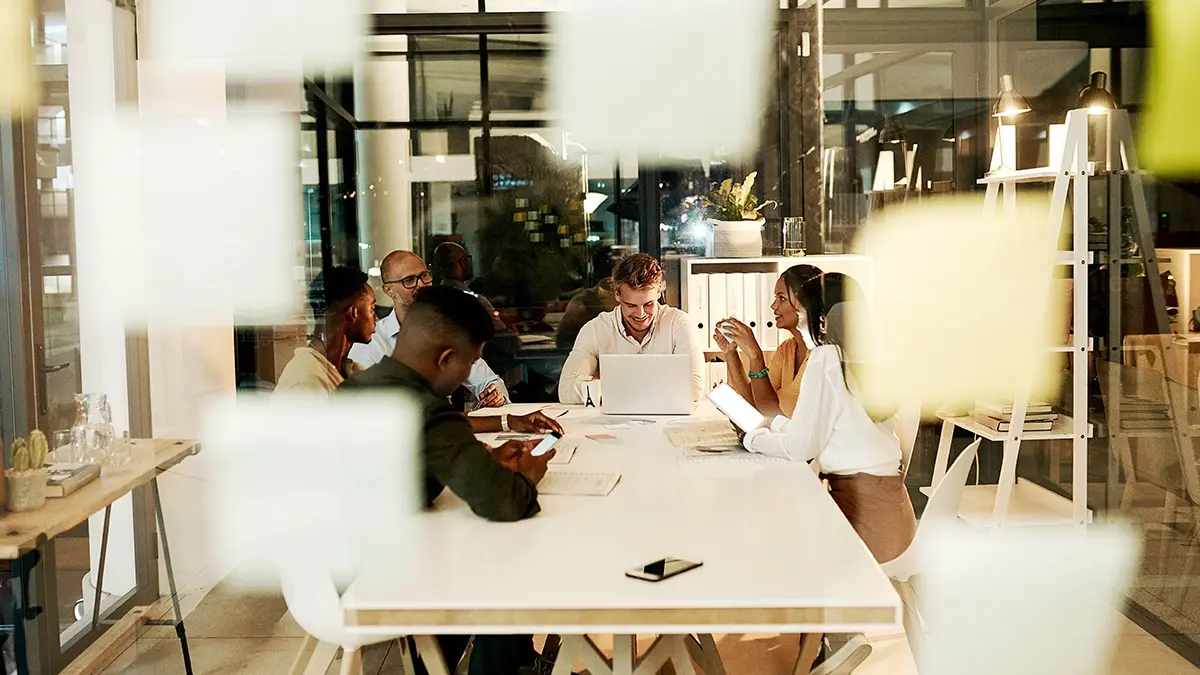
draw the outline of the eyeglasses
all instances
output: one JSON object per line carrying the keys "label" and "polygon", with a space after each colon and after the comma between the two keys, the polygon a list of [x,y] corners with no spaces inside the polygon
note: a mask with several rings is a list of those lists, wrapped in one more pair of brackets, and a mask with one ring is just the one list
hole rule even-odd
{"label": "eyeglasses", "polygon": [[408,276],[398,280],[383,280],[384,285],[396,283],[401,284],[403,288],[410,290],[417,288],[419,286],[427,286],[432,284],[432,276],[427,270],[419,274]]}

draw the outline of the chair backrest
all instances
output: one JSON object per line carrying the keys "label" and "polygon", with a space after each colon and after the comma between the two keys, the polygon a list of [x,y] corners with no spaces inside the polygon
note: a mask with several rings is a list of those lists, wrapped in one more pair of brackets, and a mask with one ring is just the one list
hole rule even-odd
{"label": "chair backrest", "polygon": [[894,427],[900,446],[902,456],[901,461],[901,474],[906,475],[910,464],[921,419],[921,404],[919,400],[906,402],[898,411],[894,419]]}
{"label": "chair backrest", "polygon": [[913,575],[919,572],[917,552],[923,539],[928,538],[931,524],[956,521],[958,509],[971,467],[975,460],[981,441],[977,439],[961,452],[953,463],[943,479],[933,490],[924,510],[912,543],[900,556],[882,565],[884,572],[894,579],[905,582]]}

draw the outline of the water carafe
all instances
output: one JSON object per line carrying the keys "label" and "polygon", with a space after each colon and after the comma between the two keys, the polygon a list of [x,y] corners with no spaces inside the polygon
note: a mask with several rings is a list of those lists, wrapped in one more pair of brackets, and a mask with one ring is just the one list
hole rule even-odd
{"label": "water carafe", "polygon": [[90,393],[88,394],[76,394],[75,398],[77,411],[75,423],[72,428],[77,446],[84,462],[93,463],[103,463],[107,457],[115,434],[111,410],[105,393]]}

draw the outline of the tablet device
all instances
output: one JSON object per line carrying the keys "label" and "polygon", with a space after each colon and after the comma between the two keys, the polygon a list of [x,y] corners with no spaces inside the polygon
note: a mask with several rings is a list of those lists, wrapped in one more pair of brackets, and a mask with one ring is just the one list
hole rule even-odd
{"label": "tablet device", "polygon": [[743,431],[748,433],[762,425],[766,418],[727,384],[721,384],[706,396],[726,417]]}
{"label": "tablet device", "polygon": [[530,455],[537,457],[546,454],[562,437],[554,432],[546,434],[542,441],[531,451]]}

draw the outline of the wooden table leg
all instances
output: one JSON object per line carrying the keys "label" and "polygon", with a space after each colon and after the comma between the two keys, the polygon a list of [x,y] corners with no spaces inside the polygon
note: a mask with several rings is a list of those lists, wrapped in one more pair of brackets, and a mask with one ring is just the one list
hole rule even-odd
{"label": "wooden table leg", "polygon": [[795,665],[792,671],[793,675],[804,675],[810,672],[813,664],[820,652],[822,642],[823,634],[815,634],[807,633],[800,636],[800,646]]}
{"label": "wooden table leg", "polygon": [[451,675],[448,669],[439,644],[434,636],[424,635],[426,636],[414,636],[419,656],[423,662],[429,675]]}

